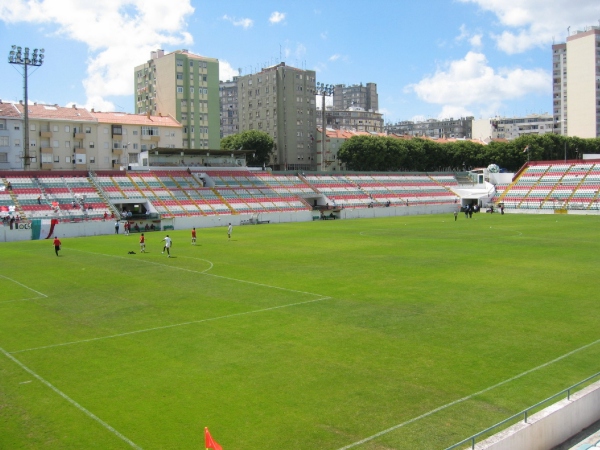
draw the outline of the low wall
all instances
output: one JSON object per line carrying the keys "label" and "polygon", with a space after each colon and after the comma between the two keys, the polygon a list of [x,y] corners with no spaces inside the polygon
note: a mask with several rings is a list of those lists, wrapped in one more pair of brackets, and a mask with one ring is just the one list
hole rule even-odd
{"label": "low wall", "polygon": [[[450,214],[460,206],[456,204],[447,204],[445,205],[416,205],[393,207],[359,208],[347,208],[335,213],[340,219],[355,219],[436,214]],[[233,226],[238,226],[254,217],[253,213],[234,215],[183,217],[176,217],[172,219],[163,219],[162,225],[172,225],[175,230],[197,228],[205,228],[227,226],[230,222]],[[53,234],[60,238],[105,235],[114,234],[114,221],[109,220],[105,221],[87,221],[72,223],[58,223]],[[296,211],[288,212],[259,213],[258,221],[267,221],[271,223],[308,222],[319,216],[319,211]],[[19,224],[20,228],[11,230],[8,226],[0,226],[0,242],[31,240],[31,227],[27,221]],[[123,226],[121,225],[119,233],[123,233]]]}
{"label": "low wall", "polygon": [[521,422],[483,441],[474,447],[478,450],[548,450],[559,445],[600,419],[600,381],[599,381],[572,395],[569,400],[565,399],[529,417],[527,423]]}

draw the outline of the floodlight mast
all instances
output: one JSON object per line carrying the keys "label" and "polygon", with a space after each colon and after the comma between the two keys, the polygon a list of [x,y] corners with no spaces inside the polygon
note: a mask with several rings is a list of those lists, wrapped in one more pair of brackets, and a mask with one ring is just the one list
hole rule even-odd
{"label": "floodlight mast", "polygon": [[322,96],[322,125],[321,148],[321,154],[317,161],[317,165],[323,168],[323,163],[325,156],[326,127],[325,100],[326,96],[334,96],[334,85],[332,85],[316,82],[316,94]]}
{"label": "floodlight mast", "polygon": [[28,170],[30,167],[31,159],[29,151],[30,146],[29,139],[29,126],[28,103],[28,75],[27,66],[35,66],[40,67],[43,63],[45,49],[33,49],[31,55],[29,47],[23,48],[12,44],[8,59],[10,64],[23,66],[24,96],[24,125],[23,136],[24,149],[23,156],[23,166],[24,170]]}

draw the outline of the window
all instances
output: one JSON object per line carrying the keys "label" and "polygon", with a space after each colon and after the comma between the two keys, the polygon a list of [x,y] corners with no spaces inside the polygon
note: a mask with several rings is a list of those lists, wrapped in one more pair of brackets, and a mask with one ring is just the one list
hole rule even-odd
{"label": "window", "polygon": [[183,80],[183,73],[177,73],[176,79],[179,80]]}
{"label": "window", "polygon": [[85,129],[85,133],[87,134],[91,134],[91,127],[86,127]]}
{"label": "window", "polygon": [[158,127],[146,126],[142,126],[142,136],[158,136],[159,134],[159,132]]}
{"label": "window", "polygon": [[30,147],[36,147],[37,145],[37,143],[35,139],[31,139],[33,140],[30,140]]}
{"label": "window", "polygon": [[71,146],[71,145],[70,141],[65,141],[65,148],[70,148]]}
{"label": "window", "polygon": [[182,86],[178,86],[177,88],[177,92],[178,94],[182,94],[183,92],[183,88]]}
{"label": "window", "polygon": [[0,153],[0,163],[7,163],[8,161],[8,153],[4,152],[2,153]]}
{"label": "window", "polygon": [[134,130],[133,133],[133,135],[138,135],[138,130]]}
{"label": "window", "polygon": [[90,162],[91,164],[95,164],[95,157],[90,157]]}
{"label": "window", "polygon": [[175,61],[177,62],[176,63],[177,67],[183,67],[183,60],[179,59]]}
{"label": "window", "polygon": [[189,65],[192,69],[194,65],[193,62],[193,61],[189,61]]}
{"label": "window", "polygon": [[190,87],[190,94],[194,94],[194,87]]}
{"label": "window", "polygon": [[69,133],[70,131],[70,125],[69,127],[68,125],[64,127],[65,132]]}
{"label": "window", "polygon": [[106,134],[108,134],[108,127],[104,127],[103,129],[103,133]]}
{"label": "window", "polygon": [[59,129],[58,125],[54,125],[53,128],[53,132],[58,132],[58,127]]}
{"label": "window", "polygon": [[14,130],[20,130],[20,126],[19,125],[15,125],[14,128]]}
{"label": "window", "polygon": [[89,143],[89,148],[92,149],[94,148],[94,142],[92,141],[90,142]]}
{"label": "window", "polygon": [[53,140],[52,143],[52,147],[54,148],[58,148],[59,146],[59,141],[57,140]]}
{"label": "window", "polygon": [[14,146],[16,147],[20,147],[20,139],[15,139],[14,142]]}
{"label": "window", "polygon": [[128,153],[128,157],[129,163],[133,163],[137,164],[139,161],[139,153]]}
{"label": "window", "polygon": [[30,131],[36,131],[36,124],[30,124]]}
{"label": "window", "polygon": [[67,163],[71,163],[71,158],[70,156],[66,156],[65,158],[65,162]]}
{"label": "window", "polygon": [[60,157],[57,155],[55,155],[54,158],[54,163],[59,163],[60,161]]}
{"label": "window", "polygon": [[44,163],[52,163],[53,161],[53,155],[49,153],[42,153],[41,156],[41,162]]}
{"label": "window", "polygon": [[0,146],[4,146],[5,147],[9,146],[9,140],[8,136],[1,136],[0,139]]}
{"label": "window", "polygon": [[103,144],[104,149],[109,149],[109,144],[108,142],[104,142],[104,146]]}
{"label": "window", "polygon": [[133,149],[136,150],[138,149],[138,145],[137,143],[133,143]]}

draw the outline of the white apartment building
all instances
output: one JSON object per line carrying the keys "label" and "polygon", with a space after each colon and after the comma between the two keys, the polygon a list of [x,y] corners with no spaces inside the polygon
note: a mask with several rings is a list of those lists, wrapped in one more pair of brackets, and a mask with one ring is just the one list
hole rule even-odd
{"label": "white apartment building", "polygon": [[539,135],[556,132],[554,128],[554,120],[552,115],[546,114],[534,114],[523,117],[498,117],[487,119],[477,119],[472,121],[472,138],[485,142],[489,142],[494,139],[503,139],[512,140],[524,135]]}
{"label": "white apartment building", "polygon": [[24,170],[24,131],[29,133],[29,170],[109,170],[124,167],[139,160],[139,153],[155,148],[180,148],[183,136],[182,125],[170,116],[161,116],[139,115],[112,112],[108,113],[91,111],[76,106],[62,107],[56,105],[30,104],[28,108],[29,116],[29,129],[25,130],[23,117],[24,104],[0,103],[0,169]]}
{"label": "white apartment building", "polygon": [[567,37],[566,43],[553,45],[553,86],[554,118],[557,128],[567,135],[583,138],[591,138],[600,137],[600,27],[592,26],[575,32]]}

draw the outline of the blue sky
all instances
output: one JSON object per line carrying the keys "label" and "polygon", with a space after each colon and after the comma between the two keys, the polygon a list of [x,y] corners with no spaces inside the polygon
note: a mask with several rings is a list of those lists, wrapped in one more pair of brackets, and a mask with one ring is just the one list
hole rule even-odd
{"label": "blue sky", "polygon": [[[292,1],[108,0],[100,2],[81,0],[0,0],[0,49],[7,57],[12,44],[45,49],[46,58],[41,68],[29,72],[29,101],[67,106],[75,104],[104,111],[114,110],[133,112],[133,68],[149,59],[151,50],[161,48],[167,52],[183,48],[195,53],[220,59],[222,79],[229,79],[240,70],[244,75],[281,61],[291,66],[317,70],[317,80],[328,84],[377,82],[380,108],[387,122],[473,115],[477,118],[551,112],[551,44],[565,41],[568,27],[572,31],[600,23],[600,4],[599,0],[433,0],[428,2],[403,0],[341,1]],[[17,101],[23,98],[22,75],[5,58],[0,67],[0,100]]]}

